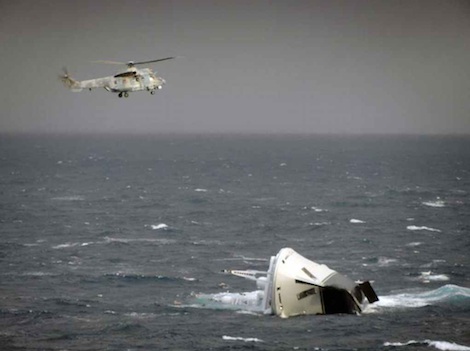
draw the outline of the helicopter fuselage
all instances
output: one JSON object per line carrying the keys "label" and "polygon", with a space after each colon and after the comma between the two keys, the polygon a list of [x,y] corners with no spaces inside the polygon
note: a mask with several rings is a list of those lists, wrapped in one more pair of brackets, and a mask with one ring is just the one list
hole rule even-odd
{"label": "helicopter fuselage", "polygon": [[166,82],[162,77],[158,77],[150,68],[138,69],[131,67],[127,71],[111,76],[80,81],[75,80],[67,75],[62,77],[63,81],[70,90],[77,92],[81,91],[85,89],[91,90],[97,88],[103,88],[109,92],[118,93],[118,97],[129,97],[129,92],[144,91],[148,91],[152,94],[154,94],[156,90],[162,89]]}

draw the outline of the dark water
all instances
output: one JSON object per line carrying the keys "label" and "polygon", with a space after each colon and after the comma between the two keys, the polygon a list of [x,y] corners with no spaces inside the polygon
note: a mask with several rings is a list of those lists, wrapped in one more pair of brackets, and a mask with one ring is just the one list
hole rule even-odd
{"label": "dark water", "polygon": [[[430,137],[324,137],[316,136],[254,137],[218,136],[100,137],[0,137],[0,346],[2,350],[361,350],[470,350],[470,138]],[[351,278],[372,280],[381,301],[361,315],[307,316],[285,319],[261,314],[251,305],[256,288],[251,282],[220,273],[223,268],[267,270],[269,257],[284,247],[291,247],[308,258],[326,264]]]}

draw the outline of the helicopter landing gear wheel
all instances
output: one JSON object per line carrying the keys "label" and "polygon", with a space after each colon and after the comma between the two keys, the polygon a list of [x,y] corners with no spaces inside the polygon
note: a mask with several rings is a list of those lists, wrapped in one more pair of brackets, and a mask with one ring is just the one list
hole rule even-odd
{"label": "helicopter landing gear wheel", "polygon": [[155,90],[151,90],[150,93],[151,95],[155,95]]}
{"label": "helicopter landing gear wheel", "polygon": [[121,91],[118,95],[119,98],[122,98],[123,95]]}
{"label": "helicopter landing gear wheel", "polygon": [[129,96],[128,92],[124,92],[124,97],[127,97],[125,98],[129,97]]}

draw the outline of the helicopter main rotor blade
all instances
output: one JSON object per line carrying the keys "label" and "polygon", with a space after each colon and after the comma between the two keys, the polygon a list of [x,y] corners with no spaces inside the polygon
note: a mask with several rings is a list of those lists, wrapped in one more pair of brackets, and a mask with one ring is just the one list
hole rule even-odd
{"label": "helicopter main rotor blade", "polygon": [[106,60],[97,60],[95,61],[91,61],[94,63],[102,63],[107,64],[122,65],[126,65],[129,63],[125,62],[114,61]]}
{"label": "helicopter main rotor blade", "polygon": [[177,57],[167,57],[165,58],[159,59],[146,61],[134,62],[129,62],[132,63],[134,65],[136,65],[152,63],[164,61],[172,59],[174,59]]}

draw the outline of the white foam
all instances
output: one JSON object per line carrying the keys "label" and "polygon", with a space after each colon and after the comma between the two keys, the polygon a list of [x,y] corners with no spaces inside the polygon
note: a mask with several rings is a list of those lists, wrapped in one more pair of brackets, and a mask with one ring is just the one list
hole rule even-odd
{"label": "white foam", "polygon": [[102,242],[99,242],[99,244],[119,243],[123,243],[127,244],[135,242],[140,243],[144,242],[151,243],[155,243],[164,245],[168,244],[172,244],[176,243],[176,240],[171,239],[151,238],[118,238],[108,237],[106,236]]}
{"label": "white foam", "polygon": [[188,281],[197,281],[197,279],[192,277],[183,277],[183,280]]}
{"label": "white foam", "polygon": [[350,223],[357,224],[365,223],[367,222],[357,219],[350,219]]}
{"label": "white foam", "polygon": [[324,212],[328,212],[329,211],[318,207],[312,206],[311,205],[310,209],[318,213]]}
{"label": "white foam", "polygon": [[420,341],[411,340],[405,343],[397,342],[385,342],[383,345],[387,347],[400,347],[404,346],[417,345],[426,344],[429,346],[435,347],[436,349],[446,351],[470,351],[470,347],[462,345],[457,344],[453,342],[441,341],[426,340]]}
{"label": "white foam", "polygon": [[264,342],[263,340],[256,338],[252,338],[234,337],[225,335],[221,337],[223,338],[221,339],[228,341],[236,341],[253,342]]}
{"label": "white foam", "polygon": [[79,243],[64,243],[66,244],[61,244],[53,246],[51,247],[54,249],[60,249],[73,247],[81,244]]}
{"label": "white foam", "polygon": [[201,188],[198,188],[193,190],[196,192],[206,192],[209,190]]}
{"label": "white foam", "polygon": [[455,285],[449,284],[434,290],[422,292],[416,292],[402,293],[385,296],[379,296],[379,301],[369,305],[367,307],[366,313],[375,312],[383,308],[405,309],[406,308],[418,308],[435,304],[446,301],[452,301],[462,299],[470,299],[470,289]]}
{"label": "white foam", "polygon": [[250,311],[262,312],[263,308],[262,304],[263,300],[264,292],[260,290],[255,291],[235,293],[225,292],[213,294],[200,294],[196,295],[197,300],[201,303],[207,308],[222,309],[238,309]]}
{"label": "white foam", "polygon": [[167,229],[168,227],[168,225],[164,223],[161,223],[157,225],[152,225],[150,226],[152,230],[156,230]]}
{"label": "white foam", "polygon": [[399,260],[385,257],[379,257],[378,261],[378,265],[381,267],[386,267],[392,264],[397,262]]}
{"label": "white foam", "polygon": [[54,274],[50,272],[46,272],[39,271],[35,272],[27,272],[21,275],[27,276],[38,277],[49,276],[53,276]]}
{"label": "white foam", "polygon": [[450,279],[447,275],[443,274],[432,274],[431,270],[427,272],[421,272],[421,274],[418,279],[425,283],[440,281],[449,281]]}
{"label": "white foam", "polygon": [[441,200],[436,200],[438,201],[432,201],[422,202],[423,205],[430,207],[438,208],[442,208],[445,207],[445,202]]}
{"label": "white foam", "polygon": [[316,222],[312,223],[309,223],[309,225],[314,226],[321,226],[328,225],[331,223],[327,222]]}
{"label": "white foam", "polygon": [[420,226],[410,225],[412,226],[407,226],[407,229],[413,231],[426,231],[437,232],[441,232],[441,230],[425,226]]}
{"label": "white foam", "polygon": [[83,196],[79,195],[71,195],[69,196],[56,197],[52,198],[52,200],[59,201],[82,201],[86,199]]}
{"label": "white foam", "polygon": [[412,243],[408,243],[406,246],[410,247],[414,247],[422,245],[422,242],[410,242]]}

